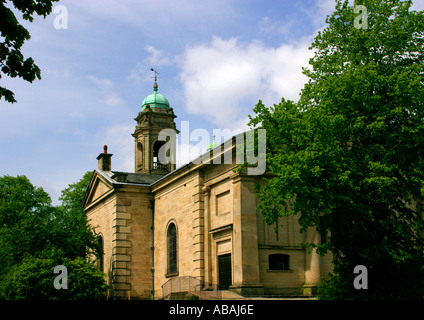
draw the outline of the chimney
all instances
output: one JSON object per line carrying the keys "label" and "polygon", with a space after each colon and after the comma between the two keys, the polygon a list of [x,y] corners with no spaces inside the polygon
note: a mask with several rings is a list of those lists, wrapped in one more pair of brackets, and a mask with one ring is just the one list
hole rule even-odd
{"label": "chimney", "polygon": [[112,154],[108,154],[107,151],[107,145],[104,145],[104,152],[98,155],[100,156],[97,157],[98,163],[98,169],[104,171],[111,171],[111,160]]}

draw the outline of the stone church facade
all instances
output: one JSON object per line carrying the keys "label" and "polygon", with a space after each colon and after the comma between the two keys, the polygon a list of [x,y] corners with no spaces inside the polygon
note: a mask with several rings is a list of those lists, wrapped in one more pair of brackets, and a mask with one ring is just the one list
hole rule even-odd
{"label": "stone church facade", "polygon": [[[98,168],[94,171],[82,204],[90,222],[100,235],[104,253],[102,257],[97,258],[98,265],[107,275],[107,280],[111,288],[109,297],[115,299],[164,298],[162,286],[172,279],[187,277],[218,285],[220,289],[233,291],[243,296],[284,295],[309,295],[313,293],[319,281],[332,270],[331,256],[321,257],[314,252],[310,254],[299,244],[305,242],[320,242],[321,237],[314,228],[301,233],[297,215],[282,218],[274,225],[267,225],[257,207],[257,200],[253,189],[255,185],[264,183],[262,177],[235,172],[236,164],[216,164],[212,157],[224,157],[224,147],[229,148],[235,160],[236,141],[233,136],[232,143],[214,146],[215,152],[207,151],[201,156],[212,161],[194,161],[176,169],[174,162],[163,164],[159,161],[159,153],[165,142],[158,139],[162,129],[171,129],[178,133],[174,120],[176,117],[166,98],[157,92],[158,88],[155,82],[154,92],[144,99],[141,110],[135,119],[137,123],[133,136],[135,143],[135,161],[134,172],[121,172],[112,170],[111,157],[106,148],[98,157]],[[166,155],[172,158],[176,150],[171,148]]]}

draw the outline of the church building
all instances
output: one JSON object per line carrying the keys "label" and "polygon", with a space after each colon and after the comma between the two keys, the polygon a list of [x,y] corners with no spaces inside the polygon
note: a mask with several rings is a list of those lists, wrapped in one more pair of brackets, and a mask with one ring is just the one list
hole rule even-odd
{"label": "church building", "polygon": [[[230,152],[235,160],[236,140],[233,136],[231,143],[212,145],[201,157],[206,157],[212,161],[193,161],[176,169],[175,161],[161,163],[159,155],[165,142],[158,138],[163,129],[171,129],[178,133],[175,122],[176,115],[168,100],[160,93],[155,80],[154,91],[143,100],[140,111],[135,119],[136,125],[133,134],[135,155],[134,160],[134,172],[123,172],[112,170],[112,156],[105,145],[103,152],[97,157],[98,167],[94,172],[86,192],[82,205],[90,222],[96,229],[103,247],[103,257],[97,257],[98,266],[107,276],[107,282],[111,287],[109,299],[158,299],[165,298],[187,279],[198,286],[232,291],[242,296],[271,296],[310,295],[314,293],[319,281],[332,271],[331,256],[318,256],[314,251],[310,255],[300,244],[304,242],[319,242],[324,240],[313,227],[301,233],[297,215],[281,218],[273,225],[267,225],[257,207],[254,186],[264,183],[263,176],[243,174],[235,171],[237,164],[211,160]],[[175,160],[175,142],[166,155]]]}

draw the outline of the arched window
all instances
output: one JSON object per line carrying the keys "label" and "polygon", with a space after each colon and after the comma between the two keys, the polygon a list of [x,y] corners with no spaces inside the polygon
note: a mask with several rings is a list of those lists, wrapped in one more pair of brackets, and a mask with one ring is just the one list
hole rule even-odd
{"label": "arched window", "polygon": [[269,270],[289,270],[289,255],[281,254],[270,254],[269,257]]}
{"label": "arched window", "polygon": [[100,252],[97,253],[97,265],[100,271],[104,272],[104,259],[103,255],[104,249],[104,245],[102,235],[98,236],[98,240],[99,248]]}
{"label": "arched window", "polygon": [[168,268],[167,273],[169,274],[173,274],[177,273],[177,232],[176,227],[174,223],[170,223],[168,227],[167,234],[168,264]]}
{"label": "arched window", "polygon": [[154,145],[153,146],[153,169],[166,169],[166,165],[161,163],[160,160],[164,161],[166,159],[161,159],[159,155],[159,151],[161,147],[166,143],[162,141],[156,141]]}
{"label": "arched window", "polygon": [[137,144],[137,170],[140,170],[140,172],[143,168],[143,147],[141,143],[139,141]]}

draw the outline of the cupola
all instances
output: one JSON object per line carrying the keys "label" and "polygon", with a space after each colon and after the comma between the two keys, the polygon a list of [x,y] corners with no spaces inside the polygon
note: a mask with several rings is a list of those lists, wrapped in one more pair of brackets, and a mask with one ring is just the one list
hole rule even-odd
{"label": "cupola", "polygon": [[142,112],[148,105],[151,108],[161,108],[166,110],[167,112],[170,108],[170,105],[168,100],[161,94],[158,93],[158,86],[155,78],[155,82],[153,86],[153,93],[148,95],[143,101],[141,107]]}

